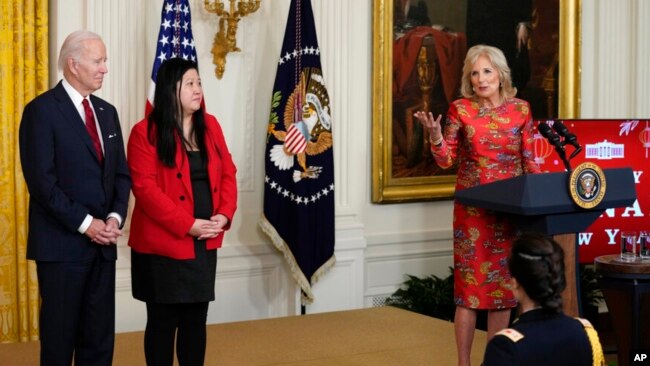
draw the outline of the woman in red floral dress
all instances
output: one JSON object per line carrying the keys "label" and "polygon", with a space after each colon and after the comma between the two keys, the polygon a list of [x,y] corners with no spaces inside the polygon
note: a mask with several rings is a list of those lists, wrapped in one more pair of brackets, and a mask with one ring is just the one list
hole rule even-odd
{"label": "woman in red floral dress", "polygon": [[[502,52],[493,46],[478,45],[469,49],[464,63],[461,90],[462,98],[453,102],[450,106],[443,131],[440,123],[441,115],[434,119],[433,114],[420,111],[414,114],[429,133],[431,151],[436,162],[443,169],[458,163],[456,191],[482,184],[526,174],[541,172],[533,157],[533,140],[534,128],[529,104],[525,101],[515,98],[516,90],[512,85],[509,68]],[[488,310],[488,341],[498,331],[508,326],[511,308],[517,305],[509,286],[510,276],[507,267],[507,258],[515,232],[508,221],[490,211],[481,208],[465,206],[455,201],[453,220],[455,299],[456,309],[454,321],[459,365],[469,365],[471,348],[478,309]]]}

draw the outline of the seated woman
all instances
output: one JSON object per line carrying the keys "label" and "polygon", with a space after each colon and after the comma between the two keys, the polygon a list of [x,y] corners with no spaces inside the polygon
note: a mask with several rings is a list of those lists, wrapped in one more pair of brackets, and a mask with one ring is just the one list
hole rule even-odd
{"label": "seated woman", "polygon": [[484,366],[505,365],[554,365],[581,366],[604,365],[603,353],[596,331],[587,320],[569,317],[562,312],[562,302],[561,293],[566,286],[564,267],[564,254],[561,248],[554,240],[538,234],[523,234],[514,241],[508,263],[512,277],[513,293],[519,303],[520,315],[511,327],[498,332],[489,342],[486,349],[484,361]]}

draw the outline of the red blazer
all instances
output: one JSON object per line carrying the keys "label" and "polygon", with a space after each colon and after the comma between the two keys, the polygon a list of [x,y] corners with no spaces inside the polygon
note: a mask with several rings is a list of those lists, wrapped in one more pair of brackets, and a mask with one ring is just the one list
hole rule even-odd
{"label": "red blazer", "polygon": [[[132,249],[140,253],[155,254],[178,259],[189,259],[195,257],[193,239],[189,231],[194,222],[194,201],[191,184],[189,162],[178,139],[175,167],[164,166],[158,158],[156,148],[148,139],[148,121],[144,119],[136,124],[130,134],[127,151],[128,164],[132,179],[132,189],[136,200],[130,228],[129,245]],[[205,141],[208,160],[208,173],[212,195],[213,215],[220,213],[229,218],[229,222],[225,229],[229,229],[237,203],[236,168],[226,145],[222,130],[215,117],[205,113],[206,132]],[[206,241],[208,250],[221,247],[224,234]]]}

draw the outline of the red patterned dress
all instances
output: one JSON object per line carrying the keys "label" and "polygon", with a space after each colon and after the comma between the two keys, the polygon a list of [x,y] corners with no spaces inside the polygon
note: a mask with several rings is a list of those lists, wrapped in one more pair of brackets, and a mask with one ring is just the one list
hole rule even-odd
{"label": "red patterned dress", "polygon": [[[529,104],[523,100],[512,98],[496,108],[480,108],[478,102],[468,99],[455,100],[450,106],[443,132],[444,140],[441,146],[432,146],[432,153],[439,167],[446,168],[458,163],[456,190],[530,173],[539,173],[541,168],[534,162],[533,149],[534,129]],[[515,307],[516,303],[510,288],[510,274],[507,268],[507,258],[515,232],[508,221],[492,212],[481,208],[465,206],[455,201],[453,223],[454,251],[454,299],[457,306],[475,309],[501,309]]]}

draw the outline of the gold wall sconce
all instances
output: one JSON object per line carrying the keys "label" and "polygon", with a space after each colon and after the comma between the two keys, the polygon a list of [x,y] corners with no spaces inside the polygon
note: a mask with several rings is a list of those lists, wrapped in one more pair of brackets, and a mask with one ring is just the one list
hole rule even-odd
{"label": "gold wall sconce", "polygon": [[230,2],[229,11],[225,11],[225,5],[223,0],[216,0],[211,2],[210,0],[204,0],[205,8],[208,12],[214,13],[220,17],[219,22],[219,29],[214,38],[212,50],[213,58],[213,62],[216,66],[215,73],[218,79],[221,79],[225,70],[226,56],[229,52],[238,52],[242,50],[236,45],[236,34],[238,23],[241,18],[254,12],[259,9],[261,0],[226,0]]}

